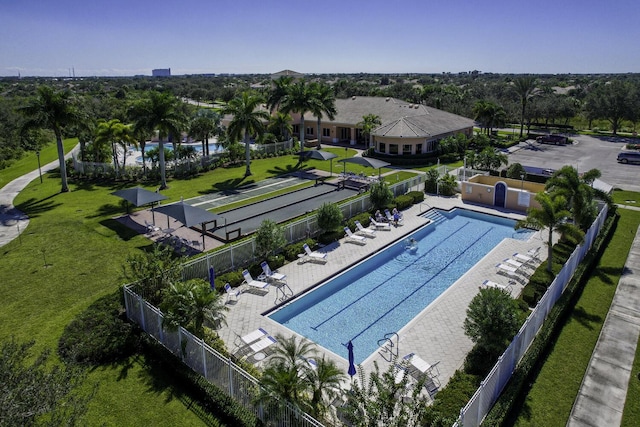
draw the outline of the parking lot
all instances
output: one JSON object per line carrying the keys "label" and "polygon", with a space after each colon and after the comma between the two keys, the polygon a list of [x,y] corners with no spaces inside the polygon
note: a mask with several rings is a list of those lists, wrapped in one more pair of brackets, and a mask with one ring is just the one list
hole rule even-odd
{"label": "parking lot", "polygon": [[617,188],[633,191],[640,191],[640,164],[621,164],[617,162],[617,156],[621,149],[632,140],[616,137],[596,137],[579,135],[570,137],[574,140],[574,145],[558,145],[533,143],[529,145],[520,143],[523,148],[513,152],[509,156],[509,164],[518,163],[524,165],[556,170],[566,165],[574,166],[580,173],[595,168],[601,171],[603,181]]}

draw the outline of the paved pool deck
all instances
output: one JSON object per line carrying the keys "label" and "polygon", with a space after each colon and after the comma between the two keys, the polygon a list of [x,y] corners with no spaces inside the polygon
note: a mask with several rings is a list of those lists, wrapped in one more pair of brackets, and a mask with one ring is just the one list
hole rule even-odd
{"label": "paved pool deck", "polygon": [[[540,247],[540,259],[546,259],[543,236],[536,231],[528,241],[505,239],[446,291],[416,317],[399,331],[387,331],[398,333],[399,337],[395,350],[400,358],[409,353],[415,353],[431,364],[438,362],[440,383],[444,386],[455,372],[462,366],[464,359],[474,345],[464,333],[463,325],[468,305],[479,289],[484,280],[489,279],[499,283],[507,283],[507,279],[497,273],[495,265],[516,252],[525,252]],[[287,283],[296,295],[323,282],[377,251],[410,234],[429,221],[420,215],[432,207],[448,210],[457,207],[519,219],[524,218],[520,213],[502,212],[480,206],[463,203],[459,197],[448,198],[435,196],[426,198],[423,204],[416,205],[405,211],[403,224],[388,231],[376,231],[376,238],[368,238],[365,245],[348,243],[343,240],[318,250],[327,253],[327,263],[323,264],[311,262],[286,264],[278,270],[287,276]],[[246,292],[241,294],[237,300],[231,296],[228,306],[230,310],[227,314],[227,326],[218,331],[232,352],[236,348],[234,341],[238,335],[242,336],[258,328],[263,328],[271,335],[281,335],[286,337],[297,334],[267,317],[264,313],[273,310],[277,303],[276,298],[282,295],[273,286],[267,294]],[[383,371],[389,366],[388,358],[376,351],[362,363],[362,369],[368,372],[373,370],[375,361]],[[320,351],[333,360],[346,372],[348,367],[346,347],[343,354],[336,354],[319,346]],[[523,285],[519,283],[513,289],[514,298],[522,289]],[[261,366],[265,361],[254,361],[250,360]]]}

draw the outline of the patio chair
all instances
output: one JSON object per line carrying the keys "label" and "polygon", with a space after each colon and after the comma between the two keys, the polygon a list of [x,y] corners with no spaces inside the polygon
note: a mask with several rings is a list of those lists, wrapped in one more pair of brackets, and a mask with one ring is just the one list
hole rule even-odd
{"label": "patio chair", "polygon": [[518,268],[515,267],[511,265],[502,263],[500,263],[496,265],[496,266],[498,274],[501,274],[513,280],[521,281],[522,279],[518,274]]}
{"label": "patio chair", "polygon": [[512,280],[509,281],[507,285],[502,284],[488,280],[485,280],[482,285],[486,287],[489,287],[503,290],[511,294],[513,289],[513,284],[514,286],[516,282]]}
{"label": "patio chair", "polygon": [[541,248],[539,245],[538,247],[528,250],[527,254],[531,257],[536,260],[540,260],[539,255]]}
{"label": "patio chair", "polygon": [[263,290],[267,292],[269,291],[269,284],[270,283],[257,280],[254,280],[248,270],[243,270],[242,274],[244,278],[244,283],[250,287],[256,289]]}
{"label": "patio chair", "polygon": [[293,296],[294,292],[287,284],[286,275],[270,269],[270,267],[266,261],[262,261],[261,265],[263,272],[263,274],[257,278],[260,279],[265,279],[272,284],[282,293],[282,297],[278,298],[277,293],[276,296],[275,303],[285,300],[289,296]]}
{"label": "patio chair", "polygon": [[238,347],[241,347],[252,344],[258,340],[264,337],[270,335],[263,328],[259,328],[243,336],[236,334],[236,338],[233,343]]}
{"label": "patio chair", "polygon": [[226,283],[224,287],[225,292],[227,296],[226,302],[228,302],[231,296],[235,297],[236,301],[238,300],[238,296],[242,293],[240,289],[233,289],[229,283]]}
{"label": "patio chair", "polygon": [[303,260],[307,260],[322,263],[326,263],[327,261],[327,255],[328,254],[315,251],[311,251],[311,250],[307,244],[305,243],[303,246],[304,251],[305,249],[305,254],[302,254]]}
{"label": "patio chair", "polygon": [[518,270],[522,269],[524,267],[524,263],[514,260],[510,258],[507,258],[503,260],[503,263],[507,264],[514,267]]}
{"label": "patio chair", "polygon": [[386,222],[379,222],[374,219],[375,218],[370,217],[370,221],[373,226],[378,230],[381,230],[379,229],[390,231],[391,229],[391,224]]}
{"label": "patio chair", "polygon": [[269,335],[268,335],[257,341],[249,346],[251,350],[254,355],[259,352],[264,352],[267,348],[276,343],[278,343],[276,339]]}
{"label": "patio chair", "polygon": [[277,269],[275,272],[270,269],[270,267],[266,261],[261,262],[261,267],[263,271],[264,277],[268,280],[276,281],[286,283],[286,275],[281,273],[277,272]]}
{"label": "patio chair", "polygon": [[373,238],[374,237],[376,236],[376,232],[375,230],[370,228],[366,228],[357,220],[356,219],[355,224],[357,229],[356,234],[360,233],[361,235]]}
{"label": "patio chair", "polygon": [[430,364],[420,357],[414,353],[409,353],[402,358],[413,366],[418,372],[431,378],[439,376],[440,374],[438,367],[439,361],[433,364],[434,365]]}
{"label": "patio chair", "polygon": [[363,236],[356,235],[352,233],[351,229],[348,227],[344,227],[344,230],[346,234],[346,242],[349,242],[363,245],[366,244],[366,238]]}
{"label": "patio chair", "polygon": [[512,256],[516,261],[522,263],[525,267],[529,267],[530,268],[535,269],[538,263],[538,260],[534,258],[527,255],[521,254],[516,252]]}
{"label": "patio chair", "polygon": [[394,209],[395,212],[393,214],[387,209],[385,209],[384,212],[387,219],[390,223],[392,223],[397,226],[403,222],[403,220],[402,216],[398,211]]}
{"label": "patio chair", "polygon": [[153,234],[160,231],[160,227],[155,226],[154,224],[150,223],[146,220],[145,221],[145,226],[147,230],[147,234]]}

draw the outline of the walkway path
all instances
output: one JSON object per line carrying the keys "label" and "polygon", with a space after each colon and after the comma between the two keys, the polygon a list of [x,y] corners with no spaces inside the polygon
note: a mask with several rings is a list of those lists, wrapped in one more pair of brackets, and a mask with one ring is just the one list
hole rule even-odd
{"label": "walkway path", "polygon": [[633,273],[640,270],[640,228],[633,243],[606,319],[586,372],[568,422],[567,427],[598,426],[617,426],[621,424],[629,381],[635,380],[632,370],[638,339],[640,335],[640,276]]}

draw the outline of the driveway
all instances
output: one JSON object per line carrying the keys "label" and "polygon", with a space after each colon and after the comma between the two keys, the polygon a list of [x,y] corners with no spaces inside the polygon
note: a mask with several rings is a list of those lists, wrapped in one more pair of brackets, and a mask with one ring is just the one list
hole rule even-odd
{"label": "driveway", "polygon": [[602,175],[601,179],[605,182],[621,189],[640,192],[640,165],[620,164],[616,161],[619,151],[632,139],[604,137],[596,137],[580,135],[571,137],[574,141],[574,145],[561,146],[545,144],[531,143],[532,148],[522,148],[509,154],[509,163],[520,163],[527,166],[533,166],[554,169],[559,169],[566,165],[575,166],[580,173],[595,168],[600,170]]}

